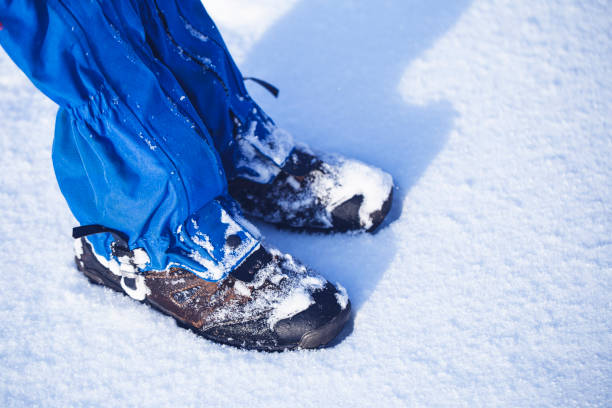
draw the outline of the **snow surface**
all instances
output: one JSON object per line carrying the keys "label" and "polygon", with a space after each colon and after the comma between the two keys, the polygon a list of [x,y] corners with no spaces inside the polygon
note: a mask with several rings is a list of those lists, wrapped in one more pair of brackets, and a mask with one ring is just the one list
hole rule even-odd
{"label": "snow surface", "polygon": [[612,212],[612,135],[612,5],[611,1],[323,0],[206,0],[244,73],[268,80],[281,88],[280,101],[249,84],[254,96],[277,122],[313,148],[338,152],[389,170],[399,185],[390,222],[376,235],[311,236],[261,227],[271,243],[291,253],[348,290],[355,312],[354,322],[334,346],[325,350],[272,354],[242,351],[214,344],[176,327],[173,321],[126,297],[89,284],[74,268],[70,230],[74,222],[54,180],[50,158],[55,106],[37,91],[0,50],[0,257],[5,269],[0,285],[0,406],[206,406],[210,407],[533,406],[612,406]]}

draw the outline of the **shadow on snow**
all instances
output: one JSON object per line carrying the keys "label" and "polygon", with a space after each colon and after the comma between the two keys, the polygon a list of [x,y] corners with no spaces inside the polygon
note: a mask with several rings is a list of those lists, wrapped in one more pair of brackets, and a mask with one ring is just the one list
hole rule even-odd
{"label": "shadow on snow", "polygon": [[[469,0],[448,1],[438,0],[402,0],[335,2],[324,0],[308,0],[299,3],[273,26],[253,48],[242,65],[242,72],[271,81],[281,89],[280,99],[275,100],[256,86],[249,85],[251,94],[278,123],[315,149],[341,153],[380,167],[391,173],[398,187],[389,218],[376,235],[308,235],[280,231],[260,223],[258,225],[271,243],[296,256],[332,281],[338,281],[348,289],[355,313],[364,304],[392,261],[397,250],[396,239],[388,225],[400,218],[404,199],[445,144],[457,113],[448,101],[437,101],[425,106],[409,105],[401,98],[398,88],[402,76],[411,62],[425,51],[454,24],[469,5]],[[350,333],[353,325],[351,321],[335,345]]]}

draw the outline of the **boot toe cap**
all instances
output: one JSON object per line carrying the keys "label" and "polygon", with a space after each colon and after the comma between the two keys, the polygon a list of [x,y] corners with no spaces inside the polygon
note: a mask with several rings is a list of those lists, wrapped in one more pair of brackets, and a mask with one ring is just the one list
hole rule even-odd
{"label": "boot toe cap", "polygon": [[355,195],[338,206],[331,212],[332,223],[335,231],[342,232],[359,230],[364,229],[368,232],[373,232],[383,221],[390,210],[393,196],[393,188],[391,188],[387,196],[382,203],[376,210],[362,214],[362,208],[364,201],[364,196],[361,194]]}
{"label": "boot toe cap", "polygon": [[349,300],[341,301],[341,293],[332,285],[328,283],[323,289],[316,291],[312,294],[314,303],[301,312],[289,318],[280,321],[275,325],[274,330],[280,341],[289,344],[297,344],[297,347],[306,349],[319,347],[331,341],[342,329],[350,316],[351,306]]}

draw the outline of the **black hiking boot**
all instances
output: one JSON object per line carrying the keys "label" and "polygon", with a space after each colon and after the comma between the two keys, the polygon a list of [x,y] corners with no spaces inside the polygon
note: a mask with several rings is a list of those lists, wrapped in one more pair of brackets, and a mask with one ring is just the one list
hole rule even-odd
{"label": "black hiking boot", "polygon": [[314,155],[307,147],[302,146],[294,148],[282,167],[276,168],[275,177],[269,183],[262,183],[246,178],[236,178],[229,181],[229,192],[240,204],[245,214],[255,217],[282,227],[311,231],[330,232],[362,231],[373,232],[382,222],[390,209],[393,191],[393,182],[391,176],[381,170],[363,163],[338,156]]}

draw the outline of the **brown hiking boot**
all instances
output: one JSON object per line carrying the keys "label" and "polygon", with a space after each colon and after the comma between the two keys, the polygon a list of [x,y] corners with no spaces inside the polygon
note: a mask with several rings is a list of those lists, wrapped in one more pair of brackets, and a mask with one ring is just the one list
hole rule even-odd
{"label": "brown hiking boot", "polygon": [[[291,257],[274,250],[266,250],[261,246],[227,277],[219,282],[209,282],[181,268],[172,267],[164,271],[126,273],[122,270],[133,270],[134,262],[126,268],[97,254],[86,238],[78,238],[75,245],[77,267],[93,282],[109,287],[150,305],[155,309],[175,318],[178,324],[210,340],[242,348],[267,351],[320,347],[332,340],[341,330],[349,318],[351,306],[345,291],[341,286],[337,288],[322,277],[310,271]],[[135,251],[130,251],[133,258],[138,256]]]}

